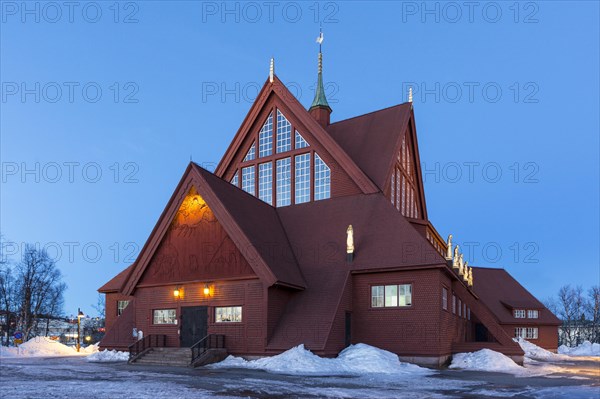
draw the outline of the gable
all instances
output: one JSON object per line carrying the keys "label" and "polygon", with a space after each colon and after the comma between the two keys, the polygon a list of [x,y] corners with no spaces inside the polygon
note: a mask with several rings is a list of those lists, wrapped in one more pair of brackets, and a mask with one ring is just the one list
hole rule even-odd
{"label": "gable", "polygon": [[[274,208],[249,195],[191,162],[140,253],[123,287],[123,294],[132,295],[151,263],[160,264],[154,272],[160,275],[165,273],[170,278],[175,278],[174,272],[166,270],[173,265],[183,265],[204,260],[210,258],[204,266],[210,273],[215,273],[218,268],[231,261],[235,266],[233,270],[243,274],[247,272],[244,261],[239,258],[231,245],[230,240],[240,252],[256,276],[268,286],[281,285],[296,289],[303,289],[305,284],[294,258],[290,258],[291,248]],[[212,233],[211,241],[221,243],[221,250],[216,250],[216,255],[209,250],[205,256],[187,248],[186,240],[180,241],[180,235],[190,234],[193,229],[182,218],[184,214],[193,221],[198,217],[197,212],[218,223],[222,230],[216,227],[198,230],[200,235]],[[189,198],[200,205],[204,204],[201,211],[192,211],[187,202]],[[202,218],[190,225],[202,224]],[[203,267],[194,267],[196,273]],[[198,192],[189,191],[193,188]]]}
{"label": "gable", "polygon": [[[294,168],[297,163],[302,166],[303,161],[308,171],[309,188],[305,195],[311,201],[337,196],[361,193],[372,193],[378,191],[376,187],[343,150],[302,106],[276,76],[273,82],[266,82],[216,170],[216,175],[275,206],[282,206],[305,202],[305,198],[295,201],[296,176],[303,177],[302,173],[297,173]],[[290,178],[283,183],[293,185],[289,203],[279,203],[276,198],[277,182],[277,161],[290,164]],[[262,167],[268,169],[262,178],[269,182],[273,191],[272,195],[261,195],[259,184],[261,178],[259,169],[261,164],[268,164]],[[254,151],[254,156],[247,156]],[[244,173],[247,179],[243,181]]]}
{"label": "gable", "polygon": [[137,286],[229,278],[236,277],[255,277],[253,270],[217,219],[213,212],[193,186],[182,202],[167,231],[152,258],[140,281]]}

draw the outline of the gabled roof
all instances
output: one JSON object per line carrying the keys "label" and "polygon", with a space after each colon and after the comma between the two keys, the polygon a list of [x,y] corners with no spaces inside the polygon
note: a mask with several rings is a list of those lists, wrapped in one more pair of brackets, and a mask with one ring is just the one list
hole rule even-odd
{"label": "gabled roof", "polygon": [[[504,269],[476,267],[473,267],[473,278],[474,282],[473,289],[480,299],[494,314],[502,324],[519,324],[560,325],[561,321]],[[538,319],[517,319],[513,317],[512,308],[529,309],[541,309]]]}
{"label": "gabled roof", "polygon": [[408,128],[408,134],[412,139],[413,147],[411,152],[415,159],[414,163],[420,204],[423,213],[422,218],[427,220],[427,213],[422,180],[414,114],[411,103],[405,103],[333,123],[327,127],[327,131],[345,151],[383,192],[389,181],[394,163],[400,150],[403,134]]}
{"label": "gabled roof", "polygon": [[216,169],[214,174],[222,178],[238,152],[246,136],[253,133],[251,129],[255,124],[258,116],[268,100],[274,96],[289,108],[293,115],[336,160],[342,168],[363,193],[373,193],[379,191],[379,189],[340,146],[307,111],[281,81],[275,75],[272,82],[267,79],[251,108]]}
{"label": "gabled roof", "polygon": [[219,222],[246,259],[258,277],[268,285],[278,284],[300,289],[305,287],[304,280],[293,257],[292,251],[275,209],[262,201],[217,177],[194,163],[190,163],[170,200],[141,251],[131,272],[123,287],[123,292],[128,295],[132,294],[150,262],[186,194],[194,187],[210,208]]}
{"label": "gabled roof", "polygon": [[120,292],[124,283],[129,275],[129,273],[133,270],[135,263],[133,263],[110,280],[97,290],[98,292],[105,293]]}

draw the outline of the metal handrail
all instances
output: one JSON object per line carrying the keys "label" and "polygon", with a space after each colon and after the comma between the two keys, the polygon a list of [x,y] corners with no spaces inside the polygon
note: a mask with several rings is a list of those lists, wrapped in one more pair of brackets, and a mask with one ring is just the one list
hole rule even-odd
{"label": "metal handrail", "polygon": [[215,334],[210,334],[200,340],[191,347],[192,355],[192,359],[191,364],[194,364],[197,359],[210,349],[221,349],[225,348],[225,335]]}
{"label": "metal handrail", "polygon": [[130,360],[136,357],[147,349],[155,347],[166,347],[166,335],[156,335],[152,334],[146,336],[129,346],[129,356]]}

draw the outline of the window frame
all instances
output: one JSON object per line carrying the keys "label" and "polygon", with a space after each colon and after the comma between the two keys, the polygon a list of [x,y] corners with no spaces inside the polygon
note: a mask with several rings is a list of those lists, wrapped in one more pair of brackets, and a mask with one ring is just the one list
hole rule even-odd
{"label": "window frame", "polygon": [[513,317],[516,319],[523,319],[527,318],[527,313],[525,309],[513,309]]}
{"label": "window frame", "polygon": [[[387,282],[375,283],[369,285],[369,308],[373,310],[392,309],[408,309],[413,308],[414,304],[414,296],[413,292],[414,282],[403,282],[395,283],[395,282],[391,284]],[[386,287],[393,287],[396,286],[396,305],[386,305]],[[406,305],[400,305],[401,300],[400,287],[403,286],[410,286],[410,304]],[[374,306],[373,298],[374,298],[373,292],[377,288],[383,288],[383,296],[378,296],[378,298],[382,298],[382,306]],[[406,297],[406,294],[403,295]]]}
{"label": "window frame", "polygon": [[[152,309],[152,325],[165,326],[173,326],[178,325],[177,312],[177,308],[155,308],[157,309]],[[172,323],[157,323],[156,320],[156,312],[160,312],[158,311],[173,311],[174,314]]]}
{"label": "window frame", "polygon": [[[130,300],[117,300],[117,316],[120,316],[130,303]],[[123,302],[127,303],[121,309],[121,303],[123,303]]]}
{"label": "window frame", "polygon": [[[528,309],[527,312],[527,318],[530,319],[539,319],[539,315],[540,311],[536,309]],[[534,314],[535,314],[535,317],[531,316]]]}
{"label": "window frame", "polygon": [[447,287],[443,286],[442,287],[442,309],[446,311],[448,311],[448,293],[449,291]]}
{"label": "window frame", "polygon": [[[244,322],[244,319],[243,315],[244,313],[243,309],[243,305],[230,305],[228,306],[215,306],[214,309],[213,313],[214,317],[214,323],[217,324],[221,325],[240,324]],[[237,309],[235,308],[240,308],[239,315],[239,321],[235,320],[231,321],[227,320],[218,320],[217,313],[218,309]]]}

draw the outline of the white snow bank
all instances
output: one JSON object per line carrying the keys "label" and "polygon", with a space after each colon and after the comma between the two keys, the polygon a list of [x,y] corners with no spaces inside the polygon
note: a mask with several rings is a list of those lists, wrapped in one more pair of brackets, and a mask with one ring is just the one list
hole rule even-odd
{"label": "white snow bank", "polygon": [[91,362],[113,362],[128,361],[129,357],[129,352],[122,352],[114,350],[104,350],[102,351],[98,351],[86,357],[86,361]]}
{"label": "white snow bank", "polygon": [[600,344],[596,343],[592,343],[588,341],[584,341],[584,342],[576,347],[569,347],[565,345],[561,345],[558,349],[558,353],[571,356],[600,356]]}
{"label": "white snow bank", "polygon": [[259,359],[251,361],[247,361],[242,358],[230,356],[221,362],[207,366],[211,368],[242,368],[259,369],[275,373],[298,375],[353,375],[374,373],[392,375],[426,375],[434,372],[431,370],[407,363],[400,362],[396,354],[364,344],[357,344],[350,346],[342,351],[337,358],[322,358],[305,349],[303,344],[278,355]]}
{"label": "white snow bank", "polygon": [[17,347],[2,347],[0,350],[0,357],[8,358],[11,357],[41,357],[64,356],[78,356],[85,355],[85,353],[78,353],[74,347],[70,347],[46,337],[35,337]]}
{"label": "white snow bank", "polygon": [[488,349],[482,349],[476,352],[454,354],[449,368],[454,369],[459,369],[479,371],[484,371],[501,372],[515,374],[520,374],[524,372],[525,368],[516,364],[513,360],[501,353]]}
{"label": "white snow bank", "polygon": [[526,357],[531,359],[551,361],[556,361],[567,360],[569,356],[565,356],[560,354],[556,354],[540,347],[522,338],[513,338],[513,340],[519,344],[525,353]]}

